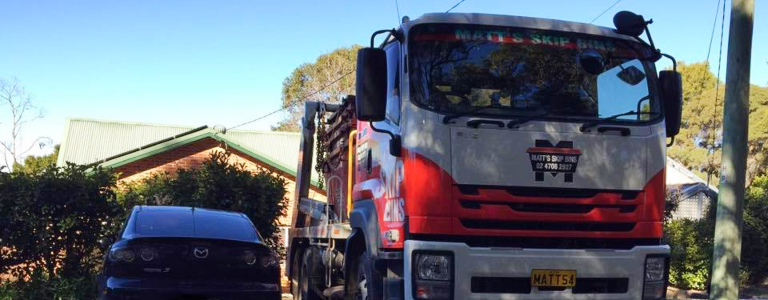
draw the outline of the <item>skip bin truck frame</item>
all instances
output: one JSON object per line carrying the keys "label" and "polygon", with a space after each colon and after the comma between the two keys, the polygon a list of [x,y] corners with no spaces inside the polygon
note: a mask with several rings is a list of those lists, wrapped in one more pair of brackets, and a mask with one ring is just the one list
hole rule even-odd
{"label": "skip bin truck frame", "polygon": [[[673,58],[656,49],[647,26],[652,22],[630,12],[619,12],[614,18],[615,29],[571,22],[501,15],[440,13],[404,21],[399,28],[374,32],[370,47],[358,51],[356,93],[337,104],[307,102],[302,123],[300,154],[286,270],[294,299],[664,299],[667,282],[669,247],[661,242],[665,194],[665,146],[679,132],[682,100],[681,79]],[[326,183],[327,202],[308,198],[312,165],[315,158]],[[656,71],[655,62],[664,57],[671,59],[673,70]],[[377,35],[386,37],[379,47],[373,46]]]}

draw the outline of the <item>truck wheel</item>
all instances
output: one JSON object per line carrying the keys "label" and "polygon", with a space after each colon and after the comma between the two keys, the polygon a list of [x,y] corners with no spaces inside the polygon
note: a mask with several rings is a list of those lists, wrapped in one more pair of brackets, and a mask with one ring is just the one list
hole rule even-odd
{"label": "truck wheel", "polygon": [[308,250],[304,252],[304,258],[301,265],[299,285],[299,295],[298,300],[321,300],[321,297],[316,294],[312,283],[310,274],[311,270],[311,260],[312,250]]}
{"label": "truck wheel", "polygon": [[291,266],[291,270],[290,291],[293,296],[293,300],[300,300],[300,293],[302,265],[303,253],[301,249],[297,249],[297,250],[292,256]]}
{"label": "truck wheel", "polygon": [[373,263],[369,258],[367,251],[365,251],[357,258],[357,267],[351,271],[355,273],[350,275],[350,279],[354,280],[352,288],[353,295],[352,299],[359,300],[378,300],[382,299],[382,292],[381,288],[383,280],[381,275],[374,269]]}

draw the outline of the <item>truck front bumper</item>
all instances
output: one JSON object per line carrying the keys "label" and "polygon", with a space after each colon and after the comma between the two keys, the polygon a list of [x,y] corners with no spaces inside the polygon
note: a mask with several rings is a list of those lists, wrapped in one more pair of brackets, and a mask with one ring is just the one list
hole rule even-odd
{"label": "truck front bumper", "polygon": [[[409,240],[405,242],[404,253],[404,299],[414,299],[414,254],[421,252],[450,252],[453,256],[453,299],[632,299],[642,299],[645,260],[648,255],[669,255],[670,249],[668,245],[650,246],[638,246],[628,250],[602,249],[543,249],[470,247],[463,243],[434,242]],[[576,270],[576,284],[580,289],[547,290],[529,286],[531,274],[533,269],[558,270]],[[602,290],[602,292],[588,292],[593,290]],[[589,287],[584,289],[586,283]]]}

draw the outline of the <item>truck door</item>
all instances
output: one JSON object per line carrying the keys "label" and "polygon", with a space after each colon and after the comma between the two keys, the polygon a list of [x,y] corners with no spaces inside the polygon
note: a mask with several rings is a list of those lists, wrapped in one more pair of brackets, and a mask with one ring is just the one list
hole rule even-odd
{"label": "truck door", "polygon": [[[391,154],[389,147],[391,137],[385,133],[372,131],[367,122],[360,122],[358,130],[357,186],[354,200],[366,200],[369,196],[374,203],[379,223],[380,245],[384,248],[402,248],[403,233],[402,229],[405,219],[404,203],[400,193],[403,171],[402,159]],[[385,120],[373,124],[377,129],[388,131],[396,135],[401,133],[400,126],[401,104],[400,92],[401,46],[397,40],[388,44],[384,48],[387,58],[387,95],[386,116]]]}

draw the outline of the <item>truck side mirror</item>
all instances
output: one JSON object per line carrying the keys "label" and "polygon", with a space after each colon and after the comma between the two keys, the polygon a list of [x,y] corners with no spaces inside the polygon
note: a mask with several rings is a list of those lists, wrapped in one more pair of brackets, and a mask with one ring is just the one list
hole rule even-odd
{"label": "truck side mirror", "polygon": [[635,37],[639,37],[645,30],[647,23],[642,16],[628,11],[621,11],[616,13],[613,19],[614,26],[615,26],[618,33]]}
{"label": "truck side mirror", "polygon": [[681,74],[676,71],[660,71],[659,76],[659,80],[664,106],[666,129],[666,135],[669,137],[673,137],[679,133],[681,124],[682,104],[682,81]]}
{"label": "truck side mirror", "polygon": [[385,50],[378,48],[363,48],[358,51],[356,77],[356,115],[359,120],[372,122],[385,120],[386,105],[387,69]]}

